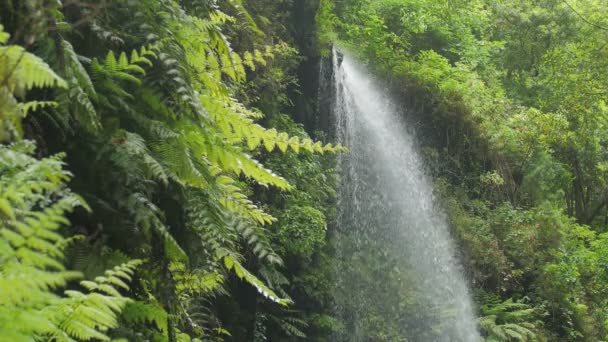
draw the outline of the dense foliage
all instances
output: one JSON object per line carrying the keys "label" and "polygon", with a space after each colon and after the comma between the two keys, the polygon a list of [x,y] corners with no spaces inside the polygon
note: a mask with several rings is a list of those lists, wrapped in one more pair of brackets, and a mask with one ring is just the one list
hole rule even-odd
{"label": "dense foliage", "polygon": [[489,0],[465,1],[389,0],[376,1],[355,0],[351,1],[324,1],[317,19],[325,33],[320,35],[318,44],[328,50],[330,43],[355,51],[362,61],[386,81],[420,124],[418,131],[431,171],[436,179],[436,191],[443,200],[475,288],[479,291],[480,329],[488,340],[598,341],[607,338],[607,299],[605,257],[607,249],[607,133],[605,64],[606,60],[606,8],[603,2],[591,0],[569,1],[511,1]]}
{"label": "dense foliage", "polygon": [[[333,315],[333,267],[350,267],[372,282],[382,279],[385,292],[399,305],[393,321],[382,321],[370,310],[364,324],[369,341],[405,341],[400,331],[417,329],[404,318],[417,316],[415,293],[401,275],[393,274],[379,251],[366,260],[337,260],[332,249],[332,222],[336,209],[335,153],[343,148],[323,142],[329,135],[317,102],[319,57],[330,55],[332,45],[351,51],[387,84],[419,126],[417,133],[439,196],[448,215],[476,296],[480,331],[487,341],[596,341],[608,339],[608,151],[607,7],[600,0],[449,0],[179,0],[0,0],[0,336],[10,340],[247,341],[328,340],[345,325]],[[413,336],[430,336],[431,332],[415,332]]]}
{"label": "dense foliage", "polygon": [[[322,247],[334,189],[333,179],[322,175],[332,162],[321,154],[338,152],[343,148],[313,140],[281,110],[291,107],[288,92],[298,87],[294,73],[299,61],[298,52],[272,31],[262,32],[255,22],[265,22],[259,8],[245,9],[240,2],[188,1],[81,1],[51,2],[41,1],[0,1],[0,62],[0,139],[3,143],[0,160],[2,300],[0,315],[2,336],[15,340],[104,340],[121,337],[130,340],[259,340],[267,335],[302,336],[309,325],[302,317],[302,311],[288,306],[307,281],[294,278]],[[287,180],[262,165],[262,161],[282,172]],[[64,297],[56,294],[67,287]],[[49,156],[38,161],[32,156]]]}

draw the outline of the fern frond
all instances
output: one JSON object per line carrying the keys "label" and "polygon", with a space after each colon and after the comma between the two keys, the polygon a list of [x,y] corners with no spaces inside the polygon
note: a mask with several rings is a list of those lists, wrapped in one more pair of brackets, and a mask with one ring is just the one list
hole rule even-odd
{"label": "fern frond", "polygon": [[168,183],[168,176],[165,167],[160,162],[156,160],[146,145],[145,140],[139,135],[134,133],[123,131],[117,131],[114,135],[108,147],[112,149],[112,153],[110,153],[110,159],[118,166],[125,170],[131,170],[135,162],[140,167],[140,171],[146,176],[155,179],[164,184]]}
{"label": "fern frond", "polygon": [[140,52],[132,51],[130,60],[125,52],[120,53],[118,59],[113,51],[108,51],[102,64],[96,57],[91,61],[91,73],[93,82],[109,91],[111,93],[121,97],[132,98],[132,95],[121,87],[121,81],[133,84],[140,87],[142,83],[138,77],[133,76],[133,74],[145,75],[145,70],[136,63],[152,65],[152,61],[148,57],[152,58],[156,56],[152,50],[142,47]]}
{"label": "fern frond", "polygon": [[245,268],[227,251],[221,251],[220,249],[218,257],[221,259],[223,259],[225,267],[229,270],[234,270],[235,274],[241,279],[245,281],[254,287],[263,296],[281,305],[287,305],[291,303],[291,300],[287,299],[283,299],[279,297],[259,279],[251,273]]}
{"label": "fern frond", "polygon": [[303,338],[307,337],[305,333],[302,330],[309,326],[306,321],[293,317],[278,317],[271,314],[270,319],[273,321],[289,336],[293,336]]}
{"label": "fern frond", "polygon": [[526,341],[535,340],[537,336],[538,327],[540,323],[537,318],[540,309],[531,307],[527,304],[523,302],[516,302],[511,298],[501,302],[496,296],[488,295],[483,298],[485,302],[481,307],[481,311],[484,316],[480,318],[479,323],[483,333],[488,337],[488,340],[503,341]]}
{"label": "fern frond", "polygon": [[49,107],[55,107],[59,104],[58,103],[53,101],[28,101],[30,102],[20,103],[18,104],[18,108],[21,112],[22,110],[23,115],[27,115],[27,113],[31,111],[35,111],[40,108]]}
{"label": "fern frond", "polygon": [[66,286],[67,282],[82,277],[79,272],[66,271],[61,261],[67,240],[58,233],[59,228],[70,223],[64,216],[80,205],[88,208],[82,199],[64,187],[71,175],[62,168],[61,155],[41,160],[30,157],[35,148],[31,142],[24,141],[13,145],[0,145],[0,237],[0,322],[0,336],[16,341],[47,340],[68,341],[77,340],[110,340],[105,334],[109,328],[116,327],[118,323],[116,315],[127,301],[114,286],[118,285],[128,290],[126,283],[140,261],[132,261],[107,272],[105,276],[93,281],[84,281],[80,284],[91,292],[86,294],[73,290],[66,291],[63,297],[56,294],[57,290]]}
{"label": "fern frond", "polygon": [[[19,104],[16,98],[25,98],[26,92],[35,87],[66,87],[66,82],[60,77],[40,58],[26,51],[23,47],[14,45],[6,46],[0,45],[0,114],[0,143],[13,138],[20,138],[22,134],[21,127],[21,119],[32,109],[51,104],[51,102],[30,102],[26,104]],[[4,44],[10,36],[3,31],[3,27],[0,26],[0,44]]]}
{"label": "fern frond", "polygon": [[151,202],[146,196],[140,193],[134,193],[129,196],[124,204],[127,210],[133,215],[132,217],[134,224],[146,233],[154,232],[163,238],[165,246],[166,255],[171,259],[180,260],[186,260],[188,259],[187,255],[179,244],[171,234],[159,216],[162,214],[158,207]]}
{"label": "fern frond", "polygon": [[10,46],[0,46],[0,80],[10,91],[18,96],[23,97],[26,91],[36,87],[40,88],[47,87],[57,87],[66,88],[66,82],[60,77],[40,58],[26,51],[23,47],[14,45]]}
{"label": "fern frond", "polygon": [[138,260],[134,260],[116,267],[115,271],[108,271],[108,277],[99,277],[94,281],[84,281],[80,284],[91,292],[86,294],[73,290],[66,291],[66,298],[56,305],[45,309],[45,314],[49,315],[57,326],[68,335],[77,339],[86,341],[94,339],[99,340],[111,340],[104,334],[107,330],[118,326],[117,315],[130,300],[122,296],[112,285],[118,280],[131,280],[123,275],[133,273],[134,269],[142,263]]}
{"label": "fern frond", "polygon": [[284,133],[280,133],[273,129],[266,129],[254,122],[251,118],[256,118],[260,115],[247,109],[239,103],[233,100],[227,101],[208,96],[201,96],[201,101],[205,107],[212,115],[222,133],[228,137],[229,141],[235,143],[246,142],[249,150],[253,150],[263,145],[266,150],[270,152],[277,148],[282,152],[286,152],[288,147],[297,153],[301,148],[313,153],[320,153],[329,152],[334,153],[347,151],[340,145],[333,145],[329,144],[322,146],[320,142],[314,142],[309,139],[300,139],[297,137],[291,137]]}
{"label": "fern frond", "polygon": [[151,323],[161,332],[166,333],[168,316],[167,312],[157,303],[146,303],[139,301],[130,301],[123,310],[121,317],[131,324],[142,324]]}

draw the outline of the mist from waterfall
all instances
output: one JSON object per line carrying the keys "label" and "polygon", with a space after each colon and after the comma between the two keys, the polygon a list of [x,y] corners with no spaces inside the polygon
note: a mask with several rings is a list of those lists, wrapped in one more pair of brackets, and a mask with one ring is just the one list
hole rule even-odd
{"label": "mist from waterfall", "polygon": [[351,56],[334,53],[332,74],[333,114],[336,138],[350,150],[339,161],[341,180],[339,195],[337,226],[332,238],[338,262],[335,267],[334,290],[335,314],[346,325],[333,338],[338,341],[480,341],[470,295],[464,275],[451,239],[446,217],[434,199],[431,179],[425,174],[423,162],[417,150],[413,134],[388,94]]}

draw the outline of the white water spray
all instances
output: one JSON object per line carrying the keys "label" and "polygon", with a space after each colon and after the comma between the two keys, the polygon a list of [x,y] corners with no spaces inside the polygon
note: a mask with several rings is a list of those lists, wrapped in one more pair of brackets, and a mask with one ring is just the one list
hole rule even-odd
{"label": "white water spray", "polygon": [[477,330],[470,296],[463,273],[452,243],[445,214],[435,204],[431,181],[424,171],[423,163],[416,149],[413,136],[389,97],[351,57],[334,53],[333,60],[334,103],[333,113],[338,141],[350,149],[350,153],[341,157],[340,166],[342,180],[339,197],[338,227],[334,239],[337,261],[335,279],[336,284],[335,298],[336,314],[345,324],[343,331],[336,334],[335,341],[454,341],[473,342],[482,340]]}

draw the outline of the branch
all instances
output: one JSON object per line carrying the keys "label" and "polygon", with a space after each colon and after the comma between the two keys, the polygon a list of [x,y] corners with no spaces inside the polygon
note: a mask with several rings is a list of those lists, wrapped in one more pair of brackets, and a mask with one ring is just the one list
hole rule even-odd
{"label": "branch", "polygon": [[605,27],[598,24],[592,22],[586,18],[570,5],[566,0],[562,0],[564,4],[565,4],[581,19],[586,23],[592,26],[602,30],[608,31],[608,27]]}

